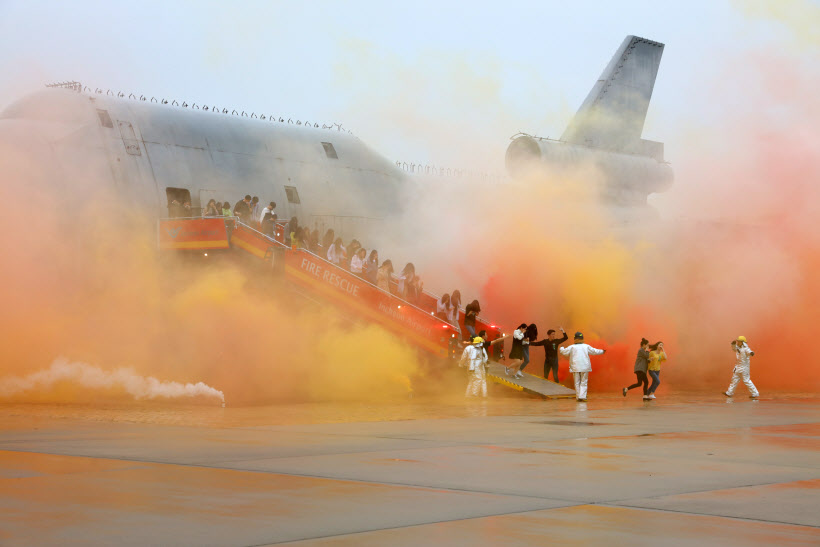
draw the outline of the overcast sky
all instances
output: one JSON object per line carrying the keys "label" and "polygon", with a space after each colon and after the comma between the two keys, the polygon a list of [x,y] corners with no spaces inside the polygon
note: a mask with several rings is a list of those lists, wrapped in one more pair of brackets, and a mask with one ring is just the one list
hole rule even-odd
{"label": "overcast sky", "polygon": [[747,50],[777,49],[801,62],[816,62],[817,2],[806,0],[773,3],[724,1],[476,2],[185,2],[140,0],[135,2],[49,2],[0,0],[0,106],[50,81],[77,80],[88,86],[321,122],[340,122],[389,158],[457,165],[485,161],[488,167],[499,167],[510,136],[519,131],[557,138],[626,34],[634,34],[667,44],[643,137],[667,142],[667,157],[675,163],[681,122],[709,116],[743,86],[715,86],[727,68],[742,62]]}

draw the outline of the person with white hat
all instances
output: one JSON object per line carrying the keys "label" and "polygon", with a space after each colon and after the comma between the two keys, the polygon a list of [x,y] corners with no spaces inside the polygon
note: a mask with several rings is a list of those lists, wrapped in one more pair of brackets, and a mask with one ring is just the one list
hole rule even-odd
{"label": "person with white hat", "polygon": [[584,343],[584,338],[582,332],[576,332],[574,338],[574,344],[566,347],[560,347],[559,350],[562,355],[569,356],[570,365],[569,370],[573,374],[577,400],[584,402],[587,400],[587,393],[588,375],[591,369],[590,355],[600,355],[604,354],[606,350],[596,349]]}
{"label": "person with white hat", "polygon": [[467,346],[464,350],[459,365],[461,368],[467,364],[469,371],[469,379],[465,395],[466,397],[475,396],[487,397],[487,392],[486,373],[485,366],[488,361],[488,356],[484,346],[484,342],[483,338],[477,336],[472,339],[472,345]]}
{"label": "person with white hat", "polygon": [[736,361],[731,382],[727,391],[723,393],[726,397],[732,397],[739,381],[743,381],[749,392],[751,398],[755,399],[759,397],[759,392],[751,380],[750,375],[750,358],[755,354],[749,347],[745,336],[739,336],[736,340],[732,341],[731,345],[736,354]]}

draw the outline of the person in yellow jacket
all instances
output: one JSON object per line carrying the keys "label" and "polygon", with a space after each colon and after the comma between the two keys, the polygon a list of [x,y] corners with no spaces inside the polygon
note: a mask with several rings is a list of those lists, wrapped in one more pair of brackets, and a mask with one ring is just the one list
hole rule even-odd
{"label": "person in yellow jacket", "polygon": [[652,382],[643,399],[656,399],[654,392],[660,384],[659,376],[662,362],[667,360],[667,356],[664,350],[662,341],[649,346],[650,350],[649,359],[648,372],[652,380]]}

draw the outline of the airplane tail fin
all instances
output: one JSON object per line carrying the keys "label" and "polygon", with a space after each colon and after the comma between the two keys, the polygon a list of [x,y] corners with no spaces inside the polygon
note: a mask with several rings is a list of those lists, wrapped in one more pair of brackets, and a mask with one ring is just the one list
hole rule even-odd
{"label": "airplane tail fin", "polygon": [[561,141],[620,152],[633,153],[655,157],[662,161],[663,144],[640,139],[665,44],[634,36],[627,36],[601,75],[561,137]]}

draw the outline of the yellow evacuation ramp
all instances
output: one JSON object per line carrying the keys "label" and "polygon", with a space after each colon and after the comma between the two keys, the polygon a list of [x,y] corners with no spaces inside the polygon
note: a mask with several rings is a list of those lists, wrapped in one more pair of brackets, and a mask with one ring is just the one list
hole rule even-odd
{"label": "yellow evacuation ramp", "polygon": [[524,370],[524,377],[518,379],[505,375],[504,366],[490,360],[488,374],[488,380],[495,382],[518,391],[526,392],[546,398],[572,398],[576,395],[575,391],[566,387],[540,377],[528,374]]}

